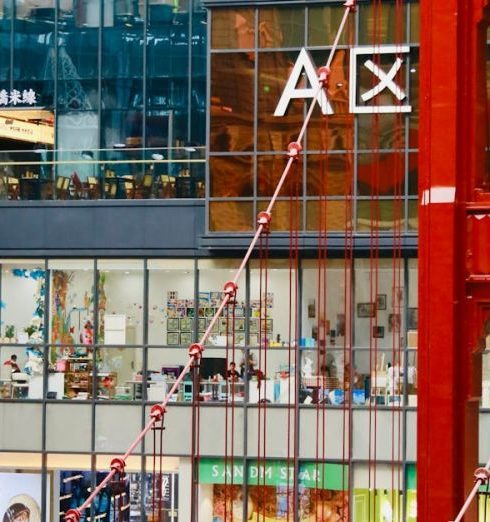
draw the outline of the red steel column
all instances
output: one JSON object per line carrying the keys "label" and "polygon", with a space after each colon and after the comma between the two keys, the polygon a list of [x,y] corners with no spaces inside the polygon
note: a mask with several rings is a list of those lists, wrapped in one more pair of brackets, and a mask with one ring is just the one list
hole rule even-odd
{"label": "red steel column", "polygon": [[[420,196],[419,219],[419,339],[418,456],[418,520],[422,522],[446,522],[453,519],[463,504],[478,458],[478,413],[477,358],[473,355],[480,325],[475,323],[475,304],[468,297],[466,260],[467,256],[467,204],[475,199],[475,189],[482,186],[484,163],[481,136],[487,128],[483,117],[485,74],[483,24],[477,24],[483,17],[483,9],[489,0],[421,0],[420,122],[419,191]],[[476,503],[465,520],[476,521]]]}

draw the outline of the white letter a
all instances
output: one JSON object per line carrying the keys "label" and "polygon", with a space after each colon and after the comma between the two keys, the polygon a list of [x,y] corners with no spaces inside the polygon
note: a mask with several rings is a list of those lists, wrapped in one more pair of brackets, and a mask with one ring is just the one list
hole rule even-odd
{"label": "white letter a", "polygon": [[[328,100],[324,89],[320,88],[320,84],[317,71],[313,61],[310,55],[306,49],[302,48],[274,113],[274,116],[284,116],[291,99],[305,98],[316,98],[324,115],[333,114],[333,110]],[[302,76],[303,70],[306,74],[308,80],[311,88],[296,88]]]}

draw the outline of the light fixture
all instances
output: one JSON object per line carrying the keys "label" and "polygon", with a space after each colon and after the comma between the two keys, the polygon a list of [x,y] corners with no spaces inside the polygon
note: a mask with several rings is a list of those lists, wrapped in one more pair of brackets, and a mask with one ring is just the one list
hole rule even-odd
{"label": "light fixture", "polygon": [[151,154],[153,155],[151,156],[153,160],[160,161],[164,159],[164,156],[162,154],[154,153],[155,154]]}
{"label": "light fixture", "polygon": [[94,158],[93,153],[90,151],[82,151],[81,154],[82,158],[86,160],[93,160]]}
{"label": "light fixture", "polygon": [[113,146],[113,148],[125,148],[126,146],[126,144],[124,143],[114,143]]}

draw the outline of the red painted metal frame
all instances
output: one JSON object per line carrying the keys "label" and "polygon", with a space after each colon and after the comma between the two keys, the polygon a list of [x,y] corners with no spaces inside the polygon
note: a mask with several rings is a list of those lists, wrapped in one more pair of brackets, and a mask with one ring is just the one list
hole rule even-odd
{"label": "red painted metal frame", "polygon": [[[455,518],[473,484],[473,472],[478,463],[478,412],[481,389],[481,353],[484,324],[488,317],[490,297],[490,238],[482,216],[490,214],[490,196],[486,182],[485,149],[487,145],[486,86],[486,37],[489,0],[421,0],[420,119],[419,191],[421,202],[419,209],[419,361],[418,448],[418,520],[422,522],[448,521]],[[464,520],[476,521],[477,505],[473,502]]]}

